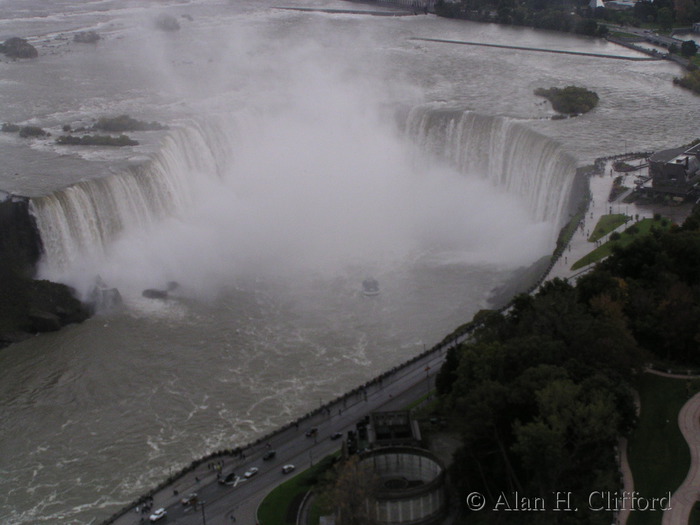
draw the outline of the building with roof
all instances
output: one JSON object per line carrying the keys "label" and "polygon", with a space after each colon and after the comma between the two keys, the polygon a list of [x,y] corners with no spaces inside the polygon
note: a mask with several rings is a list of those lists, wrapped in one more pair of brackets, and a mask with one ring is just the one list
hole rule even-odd
{"label": "building with roof", "polygon": [[381,525],[437,525],[443,522],[447,509],[445,486],[445,467],[437,457],[427,450],[411,447],[386,447],[362,453],[359,465],[367,477],[377,480],[377,487],[369,506],[375,522]]}
{"label": "building with roof", "polygon": [[405,410],[395,411],[374,412],[370,414],[370,420],[367,428],[368,440],[370,448],[385,446],[408,445],[414,446],[420,444],[421,440],[421,434],[418,422],[412,419],[409,411]]}
{"label": "building with roof", "polygon": [[685,196],[697,189],[696,187],[700,181],[700,143],[690,148],[677,148],[659,151],[653,154],[649,159],[649,172],[652,179],[652,189],[657,192],[681,196]]}

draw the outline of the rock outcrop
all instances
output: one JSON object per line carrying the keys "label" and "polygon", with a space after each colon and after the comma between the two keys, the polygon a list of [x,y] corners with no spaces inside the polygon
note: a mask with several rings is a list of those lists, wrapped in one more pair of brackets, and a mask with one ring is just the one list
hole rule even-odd
{"label": "rock outcrop", "polygon": [[98,42],[101,38],[99,34],[94,31],[85,31],[81,32],[75,33],[73,38],[74,42],[79,43],[94,43]]}
{"label": "rock outcrop", "polygon": [[27,42],[27,40],[17,37],[12,37],[12,38],[5,40],[3,44],[0,44],[0,52],[11,58],[18,59],[31,58],[35,58],[38,56],[38,52],[36,48]]}
{"label": "rock outcrop", "polygon": [[74,295],[73,290],[62,284],[32,279],[35,267],[41,253],[42,244],[34,222],[29,212],[28,198],[7,196],[0,204],[0,347],[19,341],[39,332],[54,331],[68,324],[81,322],[89,317],[89,311]]}
{"label": "rock outcrop", "polygon": [[176,31],[180,29],[180,25],[176,18],[170,15],[166,14],[162,14],[157,16],[155,20],[155,26],[159,29],[165,31]]}

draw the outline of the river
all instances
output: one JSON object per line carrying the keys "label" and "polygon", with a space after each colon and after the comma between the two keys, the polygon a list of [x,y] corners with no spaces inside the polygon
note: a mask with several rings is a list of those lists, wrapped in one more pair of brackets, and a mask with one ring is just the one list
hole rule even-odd
{"label": "river", "polygon": [[[606,154],[676,147],[697,137],[696,98],[671,83],[682,72],[672,64],[454,45],[415,38],[454,40],[636,57],[641,55],[607,42],[575,36],[442,19],[432,15],[381,17],[326,12],[331,9],[373,9],[337,0],[233,1],[0,1],[0,36],[25,36],[40,52],[38,60],[0,62],[0,120],[45,127],[53,137],[31,141],[0,133],[0,190],[30,197],[46,250],[40,275],[68,283],[85,294],[98,276],[121,291],[125,306],[56,333],[41,335],[0,351],[0,523],[81,523],[99,522],[192,459],[215,450],[242,445],[431,346],[480,309],[492,306],[493,290],[506,283],[516,270],[551,252],[558,229],[566,218],[574,168]],[[100,116],[124,114],[169,125],[170,131],[130,133],[141,145],[119,149],[56,146],[63,125],[88,125]],[[582,85],[599,93],[600,105],[577,119],[553,120],[550,106],[532,94],[536,87]],[[177,17],[181,30],[165,33],[154,28],[153,19],[162,12]],[[179,283],[167,300],[148,299],[140,293],[147,288],[164,288],[169,281]],[[74,32],[95,29],[103,38],[95,45],[74,43]],[[360,284],[368,275],[378,279],[381,294],[363,297]],[[321,12],[275,9],[282,6],[325,9]]]}

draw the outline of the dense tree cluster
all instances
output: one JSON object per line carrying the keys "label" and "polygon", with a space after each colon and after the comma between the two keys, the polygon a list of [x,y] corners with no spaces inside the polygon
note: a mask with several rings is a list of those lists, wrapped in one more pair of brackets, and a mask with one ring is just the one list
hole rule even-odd
{"label": "dense tree cluster", "polygon": [[682,77],[674,77],[674,83],[691,90],[700,95],[700,70],[695,70],[690,72]]}
{"label": "dense tree cluster", "polygon": [[149,122],[137,120],[125,114],[114,117],[100,117],[94,125],[92,130],[97,130],[109,132],[141,131],[154,130],[164,130],[169,128],[155,121]]}
{"label": "dense tree cluster", "polygon": [[[580,279],[575,287],[560,279],[547,282],[535,296],[519,295],[505,313],[481,313],[479,327],[470,341],[450,350],[435,383],[446,415],[462,435],[462,445],[454,459],[451,476],[461,495],[477,491],[486,496],[488,512],[470,513],[468,523],[572,523],[609,524],[612,517],[604,512],[589,512],[587,506],[590,492],[621,489],[614,451],[618,437],[631,431],[636,417],[629,385],[635,372],[651,359],[700,364],[700,211],[696,212],[681,226],[666,232],[657,231],[615,252],[594,271]],[[495,512],[492,507],[505,497],[512,503],[515,496],[544,499],[546,512]],[[553,495],[562,491],[570,494],[580,512],[554,512]]]}
{"label": "dense tree cluster", "polygon": [[449,2],[438,0],[435,12],[443,16],[518,25],[590,35],[605,35],[609,29],[598,21],[639,26],[646,24],[653,24],[668,30],[674,25],[688,26],[700,20],[700,0],[639,0],[631,10],[615,10],[602,8],[592,9],[589,0],[464,0],[457,2]]}
{"label": "dense tree cluster", "polygon": [[674,24],[679,25],[690,25],[694,22],[700,21],[700,1],[696,0],[641,0],[636,2],[632,11],[632,20],[640,24],[656,24],[665,29],[670,29]]}
{"label": "dense tree cluster", "polygon": [[598,95],[594,92],[581,87],[573,86],[568,86],[564,88],[549,88],[551,89],[537,88],[534,92],[535,95],[543,97],[549,100],[554,110],[560,113],[572,115],[585,113],[593,109],[597,104],[599,99]]}
{"label": "dense tree cluster", "polygon": [[62,145],[77,145],[121,147],[138,145],[139,143],[125,135],[122,134],[117,137],[113,137],[108,135],[85,135],[81,137],[68,135],[62,135],[56,139],[56,143]]}
{"label": "dense tree cluster", "polygon": [[436,13],[442,16],[480,21],[494,22],[589,35],[604,35],[608,31],[606,25],[599,25],[593,16],[593,11],[588,8],[588,2],[581,0],[568,1],[532,0],[463,0],[459,2],[446,2],[439,0],[435,7]]}

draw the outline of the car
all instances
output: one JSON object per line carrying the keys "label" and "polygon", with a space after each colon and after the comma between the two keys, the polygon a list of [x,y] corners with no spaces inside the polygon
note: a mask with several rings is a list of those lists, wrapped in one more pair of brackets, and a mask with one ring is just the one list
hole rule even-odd
{"label": "car", "polygon": [[336,440],[342,438],[343,434],[342,432],[334,432],[330,437],[331,440]]}
{"label": "car", "polygon": [[284,465],[281,470],[283,474],[287,474],[295,470],[295,466],[292,464],[286,464],[288,465]]}
{"label": "car", "polygon": [[220,477],[218,480],[219,483],[225,485],[230,485],[234,483],[235,483],[236,477],[235,472],[230,472],[229,474],[224,477]]}
{"label": "car", "polygon": [[245,472],[244,477],[248,479],[252,477],[258,473],[258,468],[256,467],[252,467],[247,471]]}
{"label": "car", "polygon": [[318,431],[319,430],[315,427],[313,427],[306,432],[306,437],[311,437],[316,435]]}
{"label": "car", "polygon": [[167,516],[167,512],[164,508],[160,508],[155,511],[149,516],[149,521],[154,522],[158,521],[163,518]]}
{"label": "car", "polygon": [[196,503],[197,497],[197,493],[193,492],[182,498],[181,501],[182,505],[187,506],[191,504]]}
{"label": "car", "polygon": [[269,450],[263,455],[262,459],[265,461],[267,461],[273,459],[276,455],[276,451],[274,450]]}

